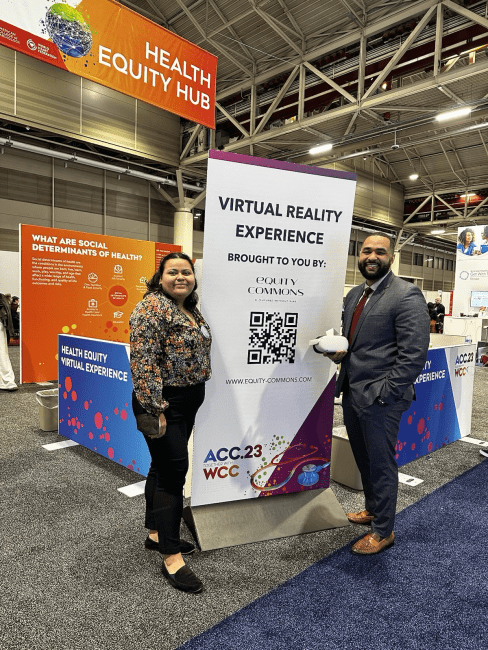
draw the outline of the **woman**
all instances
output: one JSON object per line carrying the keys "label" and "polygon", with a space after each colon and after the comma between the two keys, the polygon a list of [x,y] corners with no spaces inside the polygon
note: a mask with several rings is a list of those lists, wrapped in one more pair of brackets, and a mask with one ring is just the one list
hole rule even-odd
{"label": "woman", "polygon": [[457,246],[457,250],[461,251],[464,255],[471,255],[478,254],[477,248],[474,242],[475,238],[475,234],[473,228],[466,228],[459,234],[458,241],[460,242]]}
{"label": "woman", "polygon": [[206,382],[211,376],[210,359],[211,336],[209,327],[196,307],[197,298],[193,263],[185,253],[171,253],[162,259],[158,270],[147,284],[148,291],[135,308],[130,318],[131,370],[134,388],[133,408],[139,430],[143,432],[152,459],[145,487],[146,506],[145,526],[150,530],[145,543],[146,548],[158,550],[163,554],[162,573],[174,588],[198,594],[203,588],[202,583],[185,563],[182,556],[195,550],[194,546],[180,539],[179,534],[183,505],[183,488],[188,467],[188,440],[191,434],[196,414],[204,399]]}

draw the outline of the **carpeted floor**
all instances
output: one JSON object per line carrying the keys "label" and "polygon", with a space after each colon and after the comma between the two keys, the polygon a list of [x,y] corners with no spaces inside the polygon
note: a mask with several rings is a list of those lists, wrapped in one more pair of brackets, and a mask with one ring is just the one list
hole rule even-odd
{"label": "carpeted floor", "polygon": [[488,480],[488,463],[482,463],[400,512],[396,521],[397,544],[386,552],[370,558],[353,557],[348,547],[343,547],[200,636],[181,646],[181,650],[245,650],[264,647],[268,650],[282,650],[286,648],[339,650],[368,647],[378,650],[444,650],[451,648],[484,650],[488,642],[486,623],[488,611],[487,591],[488,567],[484,560],[488,530],[488,501],[486,487]]}
{"label": "carpeted floor", "polygon": [[[352,541],[359,531],[351,526],[301,536],[195,554],[188,562],[206,584],[206,591],[198,596],[187,595],[170,588],[161,576],[159,554],[144,550],[143,497],[127,498],[116,489],[139,481],[142,477],[79,446],[48,453],[41,445],[61,440],[56,432],[41,432],[35,395],[38,385],[24,385],[16,393],[0,393],[0,518],[2,525],[0,588],[0,649],[5,650],[92,650],[99,647],[108,650],[173,650],[260,598]],[[475,445],[459,441],[401,468],[403,472],[424,480],[418,487],[400,484],[398,510],[403,510],[483,461]],[[472,436],[488,441],[486,396],[488,389],[488,369],[477,367],[475,377]],[[362,493],[336,484],[330,484],[345,511],[363,507]],[[322,595],[324,610],[334,616],[348,600],[343,593],[333,599],[324,591]],[[404,553],[409,558],[415,547],[405,527],[396,547],[383,555]],[[470,516],[468,494],[463,520],[468,538],[479,520]],[[11,358],[18,378],[19,349],[10,347]],[[393,627],[402,617],[402,611],[385,612]],[[364,572],[363,581],[375,589],[375,572]],[[291,647],[312,649],[325,640],[318,634],[314,644]],[[422,603],[423,616],[441,616]],[[337,406],[334,425],[342,425],[342,410]],[[345,549],[345,564],[357,561]],[[183,537],[190,539],[189,530],[182,528]],[[354,610],[348,614],[353,621]]]}

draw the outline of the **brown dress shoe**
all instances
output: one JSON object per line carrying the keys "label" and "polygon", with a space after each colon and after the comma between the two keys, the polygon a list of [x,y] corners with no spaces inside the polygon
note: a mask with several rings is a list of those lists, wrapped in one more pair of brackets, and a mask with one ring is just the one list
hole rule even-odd
{"label": "brown dress shoe", "polygon": [[346,513],[346,516],[351,523],[355,524],[370,525],[374,518],[374,515],[372,515],[366,510],[361,511],[353,513]]}
{"label": "brown dress shoe", "polygon": [[393,531],[388,537],[384,538],[380,537],[377,533],[369,532],[362,538],[355,543],[351,548],[352,553],[362,555],[374,555],[392,546],[395,542],[395,536]]}

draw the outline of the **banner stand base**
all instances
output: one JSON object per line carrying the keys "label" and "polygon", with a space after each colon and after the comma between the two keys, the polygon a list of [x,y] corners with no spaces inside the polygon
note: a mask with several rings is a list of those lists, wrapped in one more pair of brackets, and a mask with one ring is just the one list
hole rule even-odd
{"label": "banner stand base", "polygon": [[266,497],[184,508],[183,518],[202,551],[285,537],[350,525],[331,488],[321,490],[313,490],[270,497]]}

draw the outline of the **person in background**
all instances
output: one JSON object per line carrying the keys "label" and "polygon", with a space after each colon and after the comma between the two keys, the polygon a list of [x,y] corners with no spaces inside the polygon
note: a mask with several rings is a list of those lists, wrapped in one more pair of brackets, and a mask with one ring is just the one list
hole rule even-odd
{"label": "person in background", "polygon": [[445,312],[445,306],[441,303],[441,299],[439,296],[435,298],[435,302],[433,306],[433,312],[435,315],[435,333],[443,333],[443,327]]}
{"label": "person in background", "polygon": [[483,242],[480,246],[480,254],[483,254],[488,252],[488,225],[487,225],[482,228],[481,237],[483,241]]}
{"label": "person in background", "polygon": [[428,301],[427,306],[429,315],[430,323],[430,333],[435,333],[436,331],[436,317],[435,307],[434,303]]}
{"label": "person in background", "polygon": [[371,531],[352,545],[351,550],[356,555],[374,555],[390,547],[395,543],[394,524],[398,486],[398,469],[395,457],[401,416],[415,398],[414,382],[425,366],[429,344],[429,314],[423,294],[418,287],[395,276],[391,270],[394,257],[394,241],[383,233],[374,233],[365,239],[360,252],[358,267],[366,282],[352,289],[346,297],[342,331],[349,341],[348,351],[324,354],[336,363],[342,362],[336,386],[336,397],[343,393],[342,405],[344,420],[352,451],[361,475],[365,499],[365,510],[346,514],[351,523],[371,526]]}
{"label": "person in background", "polygon": [[457,250],[461,251],[464,255],[471,255],[478,254],[479,252],[475,243],[475,231],[471,228],[466,228],[459,234],[458,239],[459,243],[457,246]]}
{"label": "person in background", "polygon": [[19,306],[19,300],[18,296],[13,296],[12,301],[10,306],[14,333],[13,337],[18,338],[20,333],[20,315],[18,310]]}
{"label": "person in background", "polygon": [[158,270],[147,284],[148,290],[142,301],[137,304],[130,317],[130,363],[134,389],[132,405],[138,428],[143,434],[151,455],[151,463],[145,487],[146,510],[145,525],[150,531],[145,543],[146,548],[158,550],[163,554],[162,573],[172,586],[183,591],[197,593],[203,590],[203,583],[184,562],[182,555],[195,552],[195,545],[180,539],[180,529],[183,507],[183,489],[188,468],[188,444],[197,412],[204,400],[206,381],[211,377],[210,356],[211,338],[210,329],[197,307],[196,281],[192,261],[183,253],[171,253],[162,259]]}
{"label": "person in background", "polygon": [[0,294],[0,390],[7,391],[14,391],[18,390],[8,351],[8,340],[14,333],[11,314],[10,303],[4,294]]}

